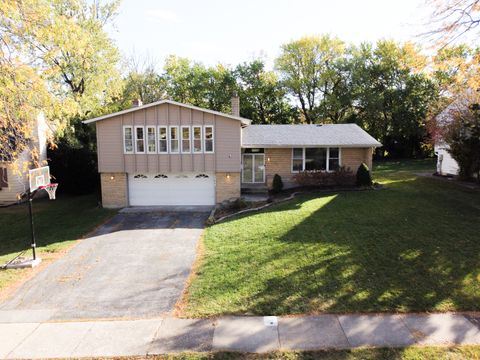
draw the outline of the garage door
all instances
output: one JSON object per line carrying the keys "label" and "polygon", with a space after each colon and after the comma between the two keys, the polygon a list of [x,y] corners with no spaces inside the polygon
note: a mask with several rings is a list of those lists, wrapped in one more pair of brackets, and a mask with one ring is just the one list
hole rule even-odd
{"label": "garage door", "polygon": [[169,205],[215,205],[215,178],[213,174],[202,173],[188,174],[147,174],[139,173],[137,174],[129,174],[128,180],[129,186],[129,200],[130,206],[146,206]]}

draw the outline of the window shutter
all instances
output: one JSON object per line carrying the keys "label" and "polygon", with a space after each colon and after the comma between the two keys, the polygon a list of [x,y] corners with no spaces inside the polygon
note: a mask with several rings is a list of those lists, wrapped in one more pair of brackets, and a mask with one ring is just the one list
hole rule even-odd
{"label": "window shutter", "polygon": [[0,168],[0,189],[3,188],[7,188],[8,186],[7,169],[8,168]]}

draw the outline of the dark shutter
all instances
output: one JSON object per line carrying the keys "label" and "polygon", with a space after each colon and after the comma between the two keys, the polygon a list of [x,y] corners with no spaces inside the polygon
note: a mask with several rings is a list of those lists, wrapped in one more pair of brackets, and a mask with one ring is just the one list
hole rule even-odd
{"label": "dark shutter", "polygon": [[8,186],[7,169],[8,168],[0,168],[0,189],[3,188],[7,188]]}

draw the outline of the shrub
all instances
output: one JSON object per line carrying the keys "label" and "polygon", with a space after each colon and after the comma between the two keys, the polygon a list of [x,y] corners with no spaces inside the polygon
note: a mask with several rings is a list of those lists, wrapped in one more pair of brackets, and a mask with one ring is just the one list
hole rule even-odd
{"label": "shrub", "polygon": [[272,192],[274,193],[278,193],[281,191],[282,191],[284,185],[280,175],[276,174],[275,174],[273,178],[272,187]]}
{"label": "shrub", "polygon": [[355,176],[349,168],[341,167],[334,172],[316,171],[309,171],[301,172],[295,175],[294,178],[297,183],[302,186],[324,187],[341,186],[353,186],[355,183]]}
{"label": "shrub", "polygon": [[370,172],[368,166],[364,163],[362,163],[359,167],[356,174],[356,185],[359,186],[372,186],[372,180]]}

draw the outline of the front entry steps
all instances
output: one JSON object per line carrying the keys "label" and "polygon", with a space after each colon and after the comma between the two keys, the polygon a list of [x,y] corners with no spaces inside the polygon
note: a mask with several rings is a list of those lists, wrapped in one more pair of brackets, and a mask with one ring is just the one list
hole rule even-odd
{"label": "front entry steps", "polygon": [[241,191],[241,197],[244,201],[253,202],[258,202],[267,201],[269,197],[268,189],[265,183],[259,184],[242,184]]}

